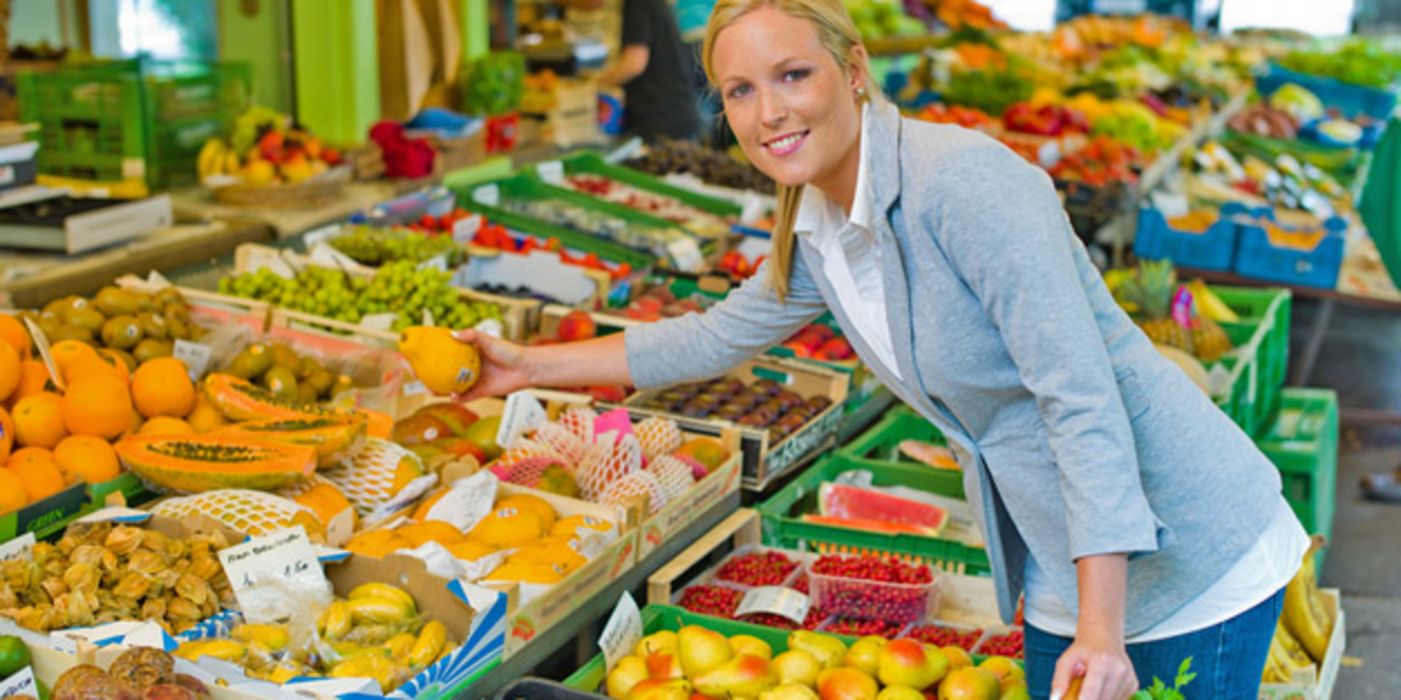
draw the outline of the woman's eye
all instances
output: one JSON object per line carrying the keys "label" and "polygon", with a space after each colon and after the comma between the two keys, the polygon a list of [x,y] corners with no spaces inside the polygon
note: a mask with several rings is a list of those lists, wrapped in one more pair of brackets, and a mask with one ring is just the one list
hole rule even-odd
{"label": "woman's eye", "polygon": [[741,85],[731,88],[727,96],[731,99],[736,99],[748,94],[750,89],[748,85]]}
{"label": "woman's eye", "polygon": [[799,81],[805,78],[809,75],[809,69],[793,69],[783,73],[783,79],[788,82],[794,82]]}

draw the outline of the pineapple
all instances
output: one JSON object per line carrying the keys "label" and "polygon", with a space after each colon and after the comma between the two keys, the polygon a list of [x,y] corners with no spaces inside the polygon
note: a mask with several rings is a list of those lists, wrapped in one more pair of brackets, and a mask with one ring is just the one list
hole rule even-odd
{"label": "pineapple", "polygon": [[1218,360],[1233,348],[1233,344],[1223,328],[1216,322],[1207,316],[1198,314],[1193,318],[1196,324],[1191,333],[1195,356],[1206,363]]}
{"label": "pineapple", "polygon": [[1181,349],[1194,354],[1193,334],[1173,318],[1170,311],[1173,296],[1177,287],[1175,271],[1169,261],[1141,261],[1136,274],[1122,281],[1119,291],[1121,300],[1136,307],[1138,315],[1136,322],[1148,337],[1155,343]]}

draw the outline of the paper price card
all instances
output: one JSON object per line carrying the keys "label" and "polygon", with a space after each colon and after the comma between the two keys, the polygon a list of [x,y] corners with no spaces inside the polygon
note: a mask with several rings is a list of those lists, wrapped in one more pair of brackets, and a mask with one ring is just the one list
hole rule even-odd
{"label": "paper price card", "polygon": [[471,242],[475,237],[482,224],[482,217],[479,215],[470,215],[453,223],[452,236],[454,242],[461,244],[466,244]]}
{"label": "paper price card", "polygon": [[537,165],[537,172],[540,178],[546,182],[552,184],[559,185],[564,182],[564,168],[562,162],[556,160],[544,162]]}
{"label": "paper price card", "polygon": [[668,252],[677,269],[685,271],[697,272],[703,269],[705,263],[704,256],[695,240],[689,237],[682,237],[676,239],[667,245]]}
{"label": "paper price card", "polygon": [[252,622],[272,622],[289,618],[295,610],[317,601],[329,603],[331,590],[315,551],[301,525],[252,538],[242,543],[219,551],[218,555],[245,617]]}
{"label": "paper price card", "polygon": [[7,697],[24,696],[39,697],[36,680],[31,666],[26,666],[0,682],[0,697]]}
{"label": "paper price card", "polygon": [[212,354],[212,348],[205,344],[178,339],[174,343],[172,354],[175,358],[180,360],[185,364],[192,379],[197,379],[205,373]]}
{"label": "paper price card", "polygon": [[13,559],[28,558],[36,541],[34,534],[32,533],[26,533],[0,545],[0,562],[7,561]]}
{"label": "paper price card", "polygon": [[808,612],[810,601],[809,596],[790,588],[778,586],[765,586],[749,590],[741,600],[735,614],[736,619],[752,613],[768,613],[778,615],[800,624],[804,622]]}
{"label": "paper price card", "polygon": [[624,592],[600,635],[599,646],[605,656],[607,669],[611,670],[619,660],[630,654],[642,637],[642,622],[639,608],[629,592]]}
{"label": "paper price card", "polygon": [[537,428],[547,420],[547,412],[538,400],[528,392],[519,391],[508,395],[502,415],[502,419],[496,436],[498,445],[507,448],[511,446],[517,437]]}

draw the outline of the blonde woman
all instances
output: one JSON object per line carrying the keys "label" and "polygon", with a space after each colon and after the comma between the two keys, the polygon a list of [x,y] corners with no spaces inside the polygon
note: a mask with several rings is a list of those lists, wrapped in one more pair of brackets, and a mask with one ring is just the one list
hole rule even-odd
{"label": "blonde woman", "polygon": [[633,328],[623,334],[573,344],[524,348],[464,331],[460,339],[479,345],[487,364],[475,394],[501,394],[523,387],[623,383],[652,387],[712,377],[772,345],[830,309],[865,362],[898,396],[941,429],[964,471],[966,491],[980,516],[1003,616],[1009,620],[1025,595],[1028,684],[1033,698],[1059,697],[1074,677],[1083,677],[1081,699],[1121,700],[1155,676],[1170,680],[1184,657],[1193,658],[1192,696],[1220,700],[1254,699],[1286,583],[1300,562],[1308,540],[1283,499],[1277,471],[1181,371],[1164,359],[1114,302],[1072,230],[1047,175],[991,139],[968,130],[901,119],[895,108],[872,94],[864,49],[841,0],[720,0],[710,18],[702,59],[746,156],[781,186],[773,249],[766,269],[708,312]]}

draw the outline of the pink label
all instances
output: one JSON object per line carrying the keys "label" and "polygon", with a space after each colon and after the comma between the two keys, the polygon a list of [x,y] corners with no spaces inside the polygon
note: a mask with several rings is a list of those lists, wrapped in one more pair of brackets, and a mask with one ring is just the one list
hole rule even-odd
{"label": "pink label", "polygon": [[620,439],[624,436],[633,433],[630,415],[626,409],[619,408],[599,415],[595,418],[594,435],[602,435],[611,431],[615,431],[615,439]]}

